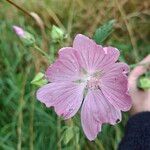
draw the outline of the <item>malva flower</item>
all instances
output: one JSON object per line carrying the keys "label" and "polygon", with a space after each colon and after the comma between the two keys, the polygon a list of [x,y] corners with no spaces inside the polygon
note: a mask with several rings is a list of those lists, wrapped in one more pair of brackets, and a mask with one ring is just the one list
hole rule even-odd
{"label": "malva flower", "polygon": [[128,88],[127,75],[129,68],[127,64],[119,62],[116,62],[119,56],[119,52],[116,48],[110,47],[104,47],[97,45],[94,41],[83,35],[79,34],[74,38],[73,47],[66,47],[59,50],[59,56],[55,63],[50,66],[47,70],[45,75],[49,83],[40,88],[37,92],[37,99],[44,103],[48,107],[53,106],[56,113],[60,116],[64,117],[64,119],[68,119],[74,116],[81,107],[81,121],[83,129],[85,134],[89,140],[94,140],[99,132],[101,131],[101,127],[103,123],[109,123],[113,125],[121,120],[121,111],[128,111],[131,107],[131,100],[128,94]]}

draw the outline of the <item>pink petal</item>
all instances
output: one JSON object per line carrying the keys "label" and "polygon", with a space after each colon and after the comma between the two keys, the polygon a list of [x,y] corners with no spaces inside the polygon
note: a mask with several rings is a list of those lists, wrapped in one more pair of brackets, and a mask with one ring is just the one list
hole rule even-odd
{"label": "pink petal", "polygon": [[114,89],[118,89],[119,90],[124,92],[122,93],[126,93],[128,89],[128,82],[126,73],[130,72],[129,71],[129,66],[127,64],[123,63],[117,63],[110,65],[110,66],[103,69],[103,72],[101,78],[100,84],[108,86],[111,86],[113,88],[114,86]]}
{"label": "pink petal", "polygon": [[103,93],[108,100],[115,108],[120,110],[127,111],[131,108],[131,104],[132,105],[130,96],[127,94],[128,90],[128,80],[126,75],[124,74],[127,73],[129,71],[129,67],[126,64],[122,63],[116,63],[104,70],[105,72],[101,79],[100,84],[101,89]]}
{"label": "pink petal", "polygon": [[121,120],[121,112],[118,110],[117,110],[109,103],[100,90],[89,90],[85,99],[83,103],[83,104],[81,112],[81,121],[83,129],[85,134],[89,140],[94,140],[96,137],[98,133],[101,129],[101,125],[104,123],[107,123],[116,124],[116,122],[118,119]]}
{"label": "pink petal", "polygon": [[96,68],[100,69],[101,70],[109,66],[110,65],[114,64],[118,59],[118,58],[120,54],[119,50],[115,49],[117,48],[111,47],[104,47],[103,50],[105,54],[104,54],[103,58],[98,60],[97,63]]}
{"label": "pink petal", "polygon": [[[117,61],[120,54],[119,50],[117,48],[109,46],[110,47],[106,47],[102,48],[104,49],[106,56],[107,54],[108,60],[110,58],[109,62],[110,61],[115,62]],[[106,54],[106,52],[107,52],[107,53]]]}
{"label": "pink petal", "polygon": [[107,76],[111,77],[112,75],[119,74],[120,72],[120,74],[124,73],[125,74],[129,72],[129,66],[127,64],[120,62],[119,63],[115,63],[103,68],[103,72],[105,76],[103,77],[109,77]]}
{"label": "pink petal", "polygon": [[102,70],[104,67],[116,62],[118,58],[120,53],[119,52],[116,48],[110,47],[104,47],[103,49],[101,45],[97,45],[93,40],[83,35],[79,34],[75,37],[73,44],[73,48],[77,50],[76,56],[77,56],[80,66],[85,69],[89,72],[92,72],[96,70]]}
{"label": "pink petal", "polygon": [[51,82],[68,81],[73,81],[78,79],[79,75],[79,66],[78,61],[75,55],[74,54],[74,49],[70,47],[68,47],[60,49],[59,53],[59,57],[56,61],[55,63],[50,66],[49,67],[46,72],[46,76],[49,81]]}
{"label": "pink petal", "polygon": [[130,96],[127,94],[125,94],[119,93],[119,89],[117,92],[117,90],[106,87],[103,87],[102,90],[103,93],[107,99],[115,108],[123,111],[127,111],[130,110],[130,109],[132,105]]}
{"label": "pink petal", "polygon": [[79,85],[75,83],[50,83],[40,88],[37,92],[37,99],[42,102],[48,107],[54,106],[54,108],[56,112],[59,116],[63,116],[66,119],[70,118],[76,114],[76,113],[79,109],[81,105],[83,98],[83,91],[84,87],[83,85]]}
{"label": "pink petal", "polygon": [[125,77],[121,76],[119,77],[120,76],[118,76],[116,81],[114,77],[114,80],[110,81],[111,80],[107,81],[102,81],[101,88],[101,89],[103,93],[107,99],[115,108],[123,111],[127,111],[130,110],[130,109],[132,105],[130,96],[127,93],[128,90],[127,85],[127,80],[125,80]]}
{"label": "pink petal", "polygon": [[75,38],[73,44],[73,48],[77,50],[77,53],[76,54],[81,67],[89,71],[91,71],[95,70],[95,60],[99,59],[103,56],[104,52],[102,47],[101,46],[96,44],[92,39],[90,39],[87,37],[81,34],[78,34]]}

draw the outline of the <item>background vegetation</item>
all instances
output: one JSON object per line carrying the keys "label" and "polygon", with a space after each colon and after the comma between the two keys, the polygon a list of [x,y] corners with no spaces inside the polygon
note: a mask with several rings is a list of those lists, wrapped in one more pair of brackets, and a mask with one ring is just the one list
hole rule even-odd
{"label": "background vegetation", "polygon": [[[21,8],[19,9],[10,4],[7,0],[0,0],[0,149],[5,150],[29,150],[48,150],[62,149],[65,150],[80,150],[78,149],[87,150],[96,149],[103,150],[115,150],[123,135],[125,125],[129,115],[123,113],[123,121],[116,126],[104,125],[102,132],[95,141],[90,142],[86,139],[80,126],[80,118],[77,114],[73,119],[73,122],[69,120],[65,121],[57,117],[54,111],[45,107],[45,106],[36,100],[35,95],[36,87],[30,84],[31,81],[35,75],[40,71],[44,72],[45,68],[49,65],[46,59],[37,51],[33,48],[27,48],[23,46],[14,33],[12,29],[12,25],[19,25],[34,35],[39,46],[43,48],[50,56],[52,61],[56,58],[58,49],[63,46],[71,45],[73,37],[78,33],[82,33],[91,37],[97,27],[112,19],[116,20],[114,31],[105,42],[105,45],[111,45],[116,47],[121,51],[121,55],[120,59],[130,64],[134,64],[140,60],[150,52],[149,38],[150,36],[150,2],[147,0],[69,0],[25,0],[12,0]],[[51,37],[51,29],[52,25],[60,26],[68,35],[66,40],[60,44],[53,44]],[[30,16],[30,12],[34,12],[40,16],[41,19]],[[20,9],[23,8],[24,12]]]}

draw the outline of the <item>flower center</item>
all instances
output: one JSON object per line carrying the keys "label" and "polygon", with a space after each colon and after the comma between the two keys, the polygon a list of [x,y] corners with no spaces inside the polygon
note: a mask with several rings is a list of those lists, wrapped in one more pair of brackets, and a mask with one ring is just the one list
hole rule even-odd
{"label": "flower center", "polygon": [[89,80],[87,80],[86,84],[87,82],[86,87],[89,89],[99,89],[99,79],[96,77],[92,77],[92,75]]}
{"label": "flower center", "polygon": [[101,74],[101,72],[99,71],[97,71],[93,73],[88,73],[87,71],[83,70],[82,70],[81,74],[81,78],[80,79],[75,81],[77,83],[81,83],[85,84],[86,89],[95,89],[93,90],[97,89],[101,88],[99,86],[99,82]]}

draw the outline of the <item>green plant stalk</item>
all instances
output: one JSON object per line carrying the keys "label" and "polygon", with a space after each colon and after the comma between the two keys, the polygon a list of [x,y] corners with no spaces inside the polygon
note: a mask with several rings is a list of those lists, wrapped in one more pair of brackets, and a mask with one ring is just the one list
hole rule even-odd
{"label": "green plant stalk", "polygon": [[29,124],[30,138],[29,144],[30,146],[30,150],[34,150],[34,142],[33,144],[34,140],[34,131],[33,127],[34,121],[34,104],[35,106],[34,101],[35,103],[34,95],[34,91],[33,93],[34,89],[31,93],[31,104],[30,117],[30,126]]}
{"label": "green plant stalk", "polygon": [[24,99],[23,98],[25,90],[26,77],[25,75],[24,83],[23,81],[21,95],[19,101],[19,109],[18,120],[18,124],[17,129],[18,137],[17,150],[21,150],[22,148],[21,149],[22,143],[22,132],[23,118],[23,111],[22,113],[23,109],[22,111],[23,107]]}
{"label": "green plant stalk", "polygon": [[12,1],[10,0],[6,0],[6,1],[15,7],[23,12],[27,15],[31,17],[33,16],[27,11],[23,8],[18,5]]}
{"label": "green plant stalk", "polygon": [[[58,116],[57,121],[57,134],[58,140],[61,136],[61,120]],[[57,146],[58,150],[61,150],[62,145],[61,147],[61,141],[57,143]]]}
{"label": "green plant stalk", "polygon": [[105,150],[103,144],[102,145],[101,141],[98,140],[98,137],[95,141],[95,142],[100,150]]}
{"label": "green plant stalk", "polygon": [[[17,129],[18,137],[17,150],[21,150],[22,140],[22,127],[23,117],[22,110],[21,110],[18,117],[18,125]],[[20,105],[22,105],[22,97],[20,100]]]}
{"label": "green plant stalk", "polygon": [[34,43],[34,48],[37,50],[48,59],[49,62],[50,60],[50,59],[49,55],[40,48],[35,44]]}

